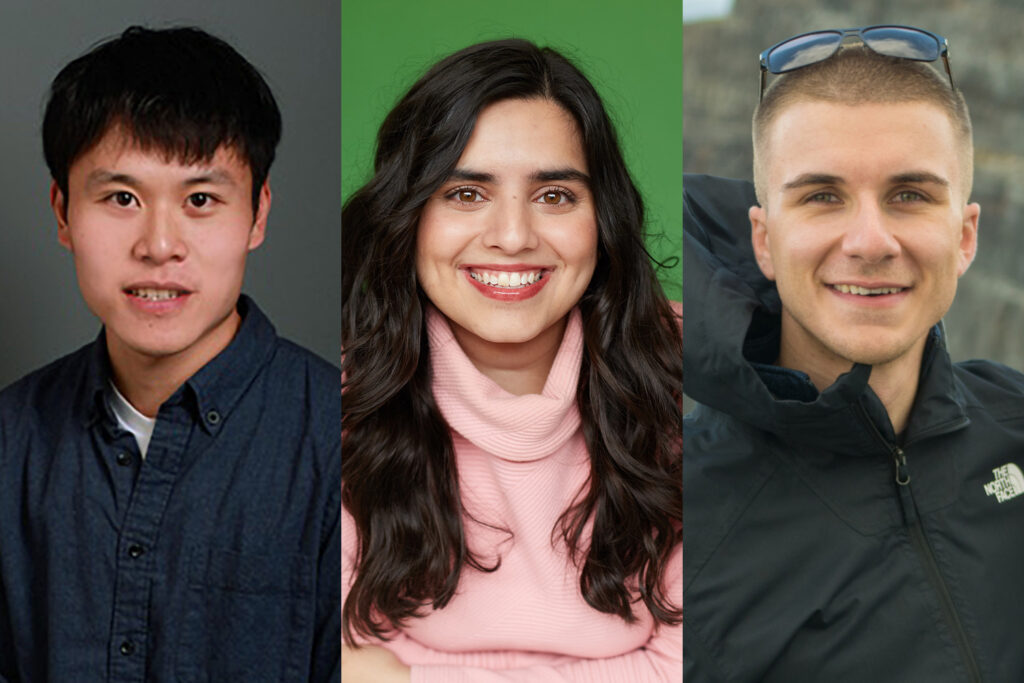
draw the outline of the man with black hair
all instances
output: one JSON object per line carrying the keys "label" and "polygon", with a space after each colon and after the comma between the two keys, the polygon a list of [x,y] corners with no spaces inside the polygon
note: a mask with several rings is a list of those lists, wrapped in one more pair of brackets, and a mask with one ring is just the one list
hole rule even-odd
{"label": "man with black hair", "polygon": [[1024,609],[1024,594],[1017,590],[1024,553],[1017,536],[1024,521],[1024,375],[985,360],[952,364],[940,322],[976,252],[980,207],[971,201],[973,151],[967,106],[950,73],[945,38],[910,26],[813,31],[784,41],[762,53],[762,99],[754,115],[754,185],[703,176],[685,178],[686,392],[700,404],[684,421],[684,670],[686,683],[844,681],[910,683],[1024,681],[1024,631],[1016,625]]}
{"label": "man with black hair", "polygon": [[0,398],[0,681],[328,681],[340,678],[340,374],[336,367],[278,336],[255,302],[240,294],[247,254],[263,242],[271,200],[268,174],[281,133],[280,111],[259,72],[226,43],[196,28],[153,30],[134,27],[67,65],[52,83],[42,131],[58,240],[73,256],[82,297],[104,326],[94,342],[9,386]]}

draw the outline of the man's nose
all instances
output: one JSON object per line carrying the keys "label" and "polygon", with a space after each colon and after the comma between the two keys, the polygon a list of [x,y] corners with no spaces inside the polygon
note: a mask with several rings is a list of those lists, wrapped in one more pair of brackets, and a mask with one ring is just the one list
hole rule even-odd
{"label": "man's nose", "polygon": [[133,256],[137,259],[159,264],[174,260],[182,260],[187,256],[188,250],[181,226],[170,207],[149,207],[142,220],[141,230],[133,247]]}
{"label": "man's nose", "polygon": [[497,248],[507,253],[512,254],[536,247],[539,241],[535,228],[534,222],[537,218],[528,203],[520,197],[512,196],[497,201],[486,217],[487,221],[483,235],[484,246]]}
{"label": "man's nose", "polygon": [[877,263],[896,256],[900,253],[901,245],[892,232],[892,218],[886,216],[884,209],[873,202],[862,203],[846,229],[842,244],[843,253],[853,258],[858,258],[870,263]]}

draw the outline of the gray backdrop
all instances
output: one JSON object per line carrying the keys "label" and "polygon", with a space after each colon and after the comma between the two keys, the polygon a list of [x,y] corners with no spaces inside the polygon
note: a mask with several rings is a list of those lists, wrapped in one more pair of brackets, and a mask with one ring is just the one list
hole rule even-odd
{"label": "gray backdrop", "polygon": [[841,28],[883,23],[910,24],[936,32],[950,39],[950,68],[970,107],[974,126],[975,176],[973,199],[981,203],[978,252],[975,262],[961,280],[955,302],[946,318],[950,354],[957,360],[976,357],[994,359],[1024,370],[1024,191],[1024,46],[1020,41],[1024,23],[1024,6],[1017,0],[865,0],[853,4],[847,0],[736,0],[732,13],[725,18],[685,24],[683,57],[684,171],[751,179],[750,119],[758,96],[758,52],[796,33],[822,28]]}
{"label": "gray backdrop", "polygon": [[55,221],[48,203],[50,178],[43,159],[40,132],[46,90],[59,69],[100,41],[135,23],[157,28],[181,24],[196,25],[226,40],[264,74],[282,110],[284,132],[276,160],[270,171],[273,202],[265,243],[250,255],[244,291],[254,298],[284,335],[338,364],[340,339],[340,2],[334,0],[182,0],[160,3],[131,0],[4,0],[0,13],[0,284],[0,387],[93,339],[100,327],[80,297],[70,254],[57,244]]}

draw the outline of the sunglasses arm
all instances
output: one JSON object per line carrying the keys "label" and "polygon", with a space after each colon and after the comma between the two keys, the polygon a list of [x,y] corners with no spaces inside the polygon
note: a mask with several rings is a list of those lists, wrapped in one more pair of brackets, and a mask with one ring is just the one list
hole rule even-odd
{"label": "sunglasses arm", "polygon": [[[951,71],[949,63],[948,52],[941,54],[943,62],[948,77],[951,89],[956,90],[952,77]],[[763,73],[762,76],[763,79]]]}

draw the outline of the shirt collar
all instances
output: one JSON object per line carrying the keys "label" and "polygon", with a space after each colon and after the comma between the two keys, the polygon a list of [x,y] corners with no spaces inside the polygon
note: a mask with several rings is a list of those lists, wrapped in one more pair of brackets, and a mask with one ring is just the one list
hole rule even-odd
{"label": "shirt collar", "polygon": [[[273,355],[277,337],[275,328],[250,297],[241,294],[237,306],[241,319],[239,328],[229,345],[191,377],[166,401],[165,405],[182,404],[195,411],[194,416],[207,432],[215,432],[237,404],[257,374]],[[107,395],[112,374],[105,338],[105,329],[101,330],[87,356],[87,366],[84,377],[82,399],[84,422],[87,427],[99,421],[111,428],[116,424]]]}

